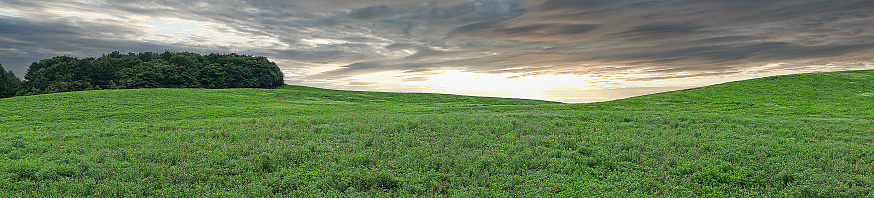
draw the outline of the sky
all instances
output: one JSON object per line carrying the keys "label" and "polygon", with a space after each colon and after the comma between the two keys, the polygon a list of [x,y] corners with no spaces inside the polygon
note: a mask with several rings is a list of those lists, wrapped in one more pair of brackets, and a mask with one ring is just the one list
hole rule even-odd
{"label": "sky", "polygon": [[268,57],[282,69],[287,84],[346,90],[443,93],[467,95],[535,99],[575,103],[605,101],[641,95],[769,76],[802,73],[868,69],[874,69],[874,2],[869,0],[400,0],[294,0],[288,1],[240,0],[0,0],[0,65],[22,77],[32,62],[57,56],[96,57],[113,52],[156,52],[233,53]]}

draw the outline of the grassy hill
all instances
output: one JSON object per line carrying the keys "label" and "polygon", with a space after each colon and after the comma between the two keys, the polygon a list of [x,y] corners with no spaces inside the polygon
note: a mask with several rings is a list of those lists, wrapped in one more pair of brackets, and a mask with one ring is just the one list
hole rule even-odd
{"label": "grassy hill", "polygon": [[515,196],[600,197],[654,196],[671,197],[721,196],[730,197],[874,197],[874,101],[874,71],[855,71],[771,77],[591,104],[565,104],[543,101],[446,95],[342,91],[293,86],[276,89],[153,89],[86,91],[0,99],[0,197],[283,197],[316,196],[320,197],[377,196],[511,197]]}

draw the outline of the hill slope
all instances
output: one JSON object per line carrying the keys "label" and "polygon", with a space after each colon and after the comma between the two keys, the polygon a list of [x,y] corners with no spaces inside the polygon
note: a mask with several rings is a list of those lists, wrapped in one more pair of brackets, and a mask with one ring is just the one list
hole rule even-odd
{"label": "hill slope", "polygon": [[815,73],[770,77],[727,83],[694,89],[655,94],[608,102],[606,106],[628,106],[640,110],[687,111],[748,113],[772,115],[809,115],[832,116],[874,116],[874,70],[836,72],[824,73]]}
{"label": "hill slope", "polygon": [[681,196],[874,197],[874,139],[871,104],[874,81],[872,70],[772,77],[592,104],[564,104],[542,101],[431,94],[410,94],[340,91],[293,86],[270,90],[248,89],[207,90],[203,89],[155,89],[88,91],[0,99],[0,196],[23,197],[83,196],[106,197],[183,197],[388,196],[567,196],[572,197]]}

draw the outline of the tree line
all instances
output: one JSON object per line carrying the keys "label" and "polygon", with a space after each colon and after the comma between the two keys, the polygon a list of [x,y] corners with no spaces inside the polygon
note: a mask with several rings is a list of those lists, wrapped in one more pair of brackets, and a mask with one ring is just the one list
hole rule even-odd
{"label": "tree line", "polygon": [[284,85],[282,73],[277,65],[266,58],[234,54],[215,54],[203,55],[186,52],[173,52],[155,53],[151,52],[122,54],[116,51],[97,58],[76,58],[68,56],[60,56],[42,60],[31,64],[22,80],[16,77],[11,71],[7,72],[0,66],[0,98],[41,94],[76,91],[108,89],[167,88],[209,88],[213,89],[228,88],[276,88]]}

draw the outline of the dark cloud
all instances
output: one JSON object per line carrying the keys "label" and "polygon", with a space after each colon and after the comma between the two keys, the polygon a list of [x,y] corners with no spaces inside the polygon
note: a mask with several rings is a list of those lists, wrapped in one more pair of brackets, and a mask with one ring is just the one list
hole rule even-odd
{"label": "dark cloud", "polygon": [[450,32],[449,31],[449,35],[460,34],[469,34],[474,31],[486,28],[488,28],[500,22],[501,21],[489,21],[485,22],[481,22],[464,25],[455,29]]}
{"label": "dark cloud", "polygon": [[580,40],[588,37],[582,34],[597,29],[600,25],[586,24],[539,24],[527,25],[519,27],[508,27],[496,22],[481,22],[460,27],[449,33],[448,36],[469,37],[473,38],[488,37],[495,37],[502,38],[506,40],[531,41],[569,40]]}
{"label": "dark cloud", "polygon": [[[560,33],[554,32],[545,35],[536,31],[555,23],[539,23],[535,21],[569,21],[573,18],[603,27],[572,37],[580,40],[571,46],[555,45],[549,53],[554,61],[576,62],[580,65],[593,64],[634,66],[652,68],[704,68],[723,67],[738,64],[784,62],[802,59],[815,59],[852,54],[870,54],[872,42],[870,28],[860,28],[862,21],[872,22],[872,17],[858,10],[871,6],[869,1],[818,1],[806,2],[784,1],[555,1],[547,1],[543,6],[522,16],[527,18],[473,24],[460,27],[450,34],[473,38],[521,41],[544,41],[555,39],[566,41],[574,39],[560,39]],[[514,28],[503,28],[514,24],[535,24]],[[561,54],[575,54],[579,56],[569,57]],[[815,30],[811,26],[822,27]]]}
{"label": "dark cloud", "polygon": [[4,67],[11,70],[20,76],[24,75],[28,66],[33,62],[52,57],[66,55],[81,57],[90,56],[96,56],[113,51],[162,51],[173,48],[194,51],[200,51],[195,48],[161,43],[134,41],[127,39],[137,36],[137,31],[121,26],[96,22],[76,21],[65,19],[50,20],[45,21],[13,17],[0,16],[0,50],[4,51],[0,55],[0,62],[4,63]]}
{"label": "dark cloud", "polygon": [[619,34],[625,34],[642,35],[646,36],[654,34],[675,33],[694,33],[695,31],[706,27],[707,26],[687,23],[654,23],[633,27],[628,31]]}
{"label": "dark cloud", "polygon": [[374,6],[357,9],[353,10],[348,16],[349,17],[360,20],[376,20],[389,18],[397,16],[396,10],[392,7],[387,5],[381,5],[379,6]]}
{"label": "dark cloud", "polygon": [[582,11],[602,9],[609,6],[618,5],[625,3],[630,1],[620,0],[588,0],[584,1],[574,0],[551,0],[544,3],[541,9],[547,11],[565,11],[578,12]]}

